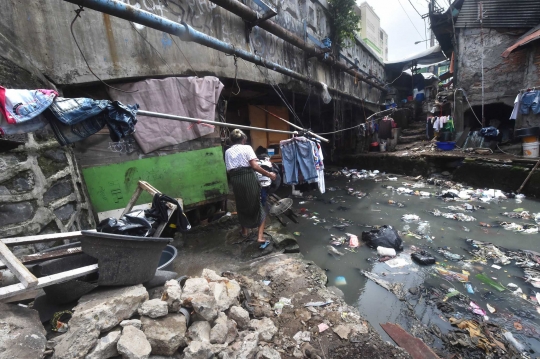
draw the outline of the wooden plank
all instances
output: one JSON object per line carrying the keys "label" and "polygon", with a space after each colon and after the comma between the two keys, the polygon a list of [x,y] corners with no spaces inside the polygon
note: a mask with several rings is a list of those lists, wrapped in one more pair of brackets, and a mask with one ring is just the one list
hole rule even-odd
{"label": "wooden plank", "polygon": [[[124,216],[126,213],[130,212],[133,207],[139,198],[141,194],[143,189],[139,185],[134,192],[132,196],[127,205],[121,214],[120,217]],[[140,180],[139,183],[140,185]]]}
{"label": "wooden plank", "polygon": [[[64,272],[59,273],[39,278],[37,284],[36,288],[41,288],[55,284],[60,283],[76,278],[95,272],[99,269],[97,264],[92,265],[83,267]],[[0,288],[0,299],[11,297],[34,289],[25,288],[21,283],[16,284]]]}
{"label": "wooden plank", "polygon": [[398,345],[404,349],[410,354],[413,359],[440,359],[430,347],[426,345],[423,341],[413,336],[404,330],[399,324],[386,323],[384,324],[380,324],[383,329]]}
{"label": "wooden plank", "polygon": [[11,251],[4,243],[0,242],[0,258],[3,262],[20,281],[23,286],[28,289],[36,287],[38,283],[38,279],[23,265]]}
{"label": "wooden plank", "polygon": [[[62,258],[82,253],[82,247],[73,247],[71,248],[61,249],[42,253],[38,253],[24,256],[20,259],[20,262],[25,265],[31,264],[47,260]],[[0,262],[0,270],[7,268],[7,266],[2,262]]]}
{"label": "wooden plank", "polygon": [[461,135],[459,139],[457,139],[456,144],[457,146],[461,148],[464,144],[468,136],[470,131],[470,127],[465,127],[464,130]]}
{"label": "wooden plank", "polygon": [[[29,244],[52,241],[81,238],[82,234],[80,231],[73,231],[75,232],[55,233],[53,234],[39,235],[20,237],[7,238],[1,239],[1,242],[8,246],[24,245]],[[95,231],[94,229],[90,231]]]}

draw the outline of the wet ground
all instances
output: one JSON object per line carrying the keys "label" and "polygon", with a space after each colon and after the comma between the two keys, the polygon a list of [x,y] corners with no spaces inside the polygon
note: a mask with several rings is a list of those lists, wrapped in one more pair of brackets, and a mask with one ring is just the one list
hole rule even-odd
{"label": "wet ground", "polygon": [[[326,270],[330,286],[335,285],[343,291],[347,302],[351,304],[356,303],[361,313],[385,339],[390,339],[378,324],[387,322],[398,323],[414,335],[420,337],[434,348],[440,348],[444,345],[435,333],[434,324],[444,333],[457,329],[449,324],[449,317],[473,319],[483,321],[482,316],[473,314],[468,304],[472,300],[487,312],[488,322],[493,322],[512,332],[515,338],[535,353],[532,357],[540,356],[540,315],[534,293],[539,290],[523,280],[523,269],[516,266],[514,261],[498,270],[492,267],[493,260],[482,263],[471,261],[472,257],[467,251],[473,249],[464,239],[473,239],[516,250],[521,249],[540,251],[540,233],[525,234],[506,230],[496,224],[500,221],[514,222],[520,224],[535,224],[534,219],[512,219],[502,216],[501,212],[510,212],[522,208],[532,214],[540,212],[540,201],[525,199],[494,200],[488,203],[477,201],[459,201],[445,202],[440,198],[400,194],[383,186],[403,187],[404,182],[415,184],[414,180],[398,176],[397,181],[352,180],[342,176],[337,177],[327,176],[327,193],[312,192],[304,194],[304,198],[295,200],[294,209],[305,214],[298,225],[290,224],[288,230],[299,232],[298,241],[304,256]],[[353,253],[345,250],[346,245],[334,247],[345,255],[341,256],[327,254],[332,234],[340,238],[351,232],[361,238],[363,232],[377,225],[391,225],[403,234],[404,250],[398,256],[408,261],[404,267],[391,268],[385,263],[378,262],[376,250],[370,248],[360,239],[361,246]],[[430,288],[440,288],[441,284],[455,288],[469,298],[465,299],[452,298],[448,300],[451,310],[445,314],[430,301]],[[484,207],[472,212],[460,211],[476,219],[470,223],[435,216],[429,212],[436,210],[446,213],[453,212],[448,206],[459,206],[465,203]],[[362,275],[360,269],[379,274],[388,282],[404,284],[405,297],[401,299]],[[475,293],[469,295],[463,283],[442,278],[435,268],[437,266],[460,273],[464,270],[469,273],[469,281]],[[474,277],[481,272],[508,288],[508,283],[514,283],[521,288],[527,300],[507,290],[500,292]],[[425,249],[436,257],[438,265],[420,266],[411,261],[411,245]],[[435,250],[444,246],[450,252],[464,256],[464,260],[455,262],[446,259]],[[413,189],[434,194],[441,189],[433,184]],[[405,223],[401,218],[406,214],[414,214],[420,217],[420,222]],[[364,198],[348,195],[350,190],[368,193]],[[407,231],[424,233],[421,238],[405,235]],[[405,207],[390,206],[389,201],[401,202]],[[347,223],[349,226],[340,230],[333,225]],[[493,313],[488,312],[487,303],[497,311]],[[480,226],[481,221],[492,227]]]}

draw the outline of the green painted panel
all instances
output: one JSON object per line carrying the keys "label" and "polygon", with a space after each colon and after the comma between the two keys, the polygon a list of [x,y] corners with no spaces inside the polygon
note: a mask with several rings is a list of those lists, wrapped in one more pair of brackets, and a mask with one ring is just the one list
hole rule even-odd
{"label": "green painted panel", "polygon": [[[85,168],[82,172],[94,210],[98,212],[106,211],[125,207],[135,190],[140,179],[146,181],[163,193],[176,198],[182,198],[185,206],[213,199],[228,193],[227,176],[221,146],[137,160],[115,164]],[[151,196],[144,191],[137,203],[139,204],[151,202]]]}

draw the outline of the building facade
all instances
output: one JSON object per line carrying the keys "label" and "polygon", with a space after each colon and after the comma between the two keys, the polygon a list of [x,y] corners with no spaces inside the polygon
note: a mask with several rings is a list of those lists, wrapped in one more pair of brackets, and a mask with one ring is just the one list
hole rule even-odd
{"label": "building facade", "polygon": [[355,13],[361,17],[360,30],[358,36],[369,46],[376,52],[382,61],[388,61],[388,34],[380,27],[380,19],[373,8],[365,1],[355,8]]}

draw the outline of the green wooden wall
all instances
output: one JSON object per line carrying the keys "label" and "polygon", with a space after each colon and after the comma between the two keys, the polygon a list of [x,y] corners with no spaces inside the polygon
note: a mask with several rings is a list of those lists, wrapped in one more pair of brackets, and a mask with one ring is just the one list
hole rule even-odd
{"label": "green wooden wall", "polygon": [[[93,207],[96,212],[101,212],[125,207],[135,190],[139,180],[146,181],[163,193],[176,198],[182,198],[186,207],[205,201],[217,200],[228,193],[226,170],[223,159],[221,146],[184,152],[163,156],[154,157],[114,164],[85,168],[82,172]],[[137,204],[152,202],[150,195],[144,191]]]}

